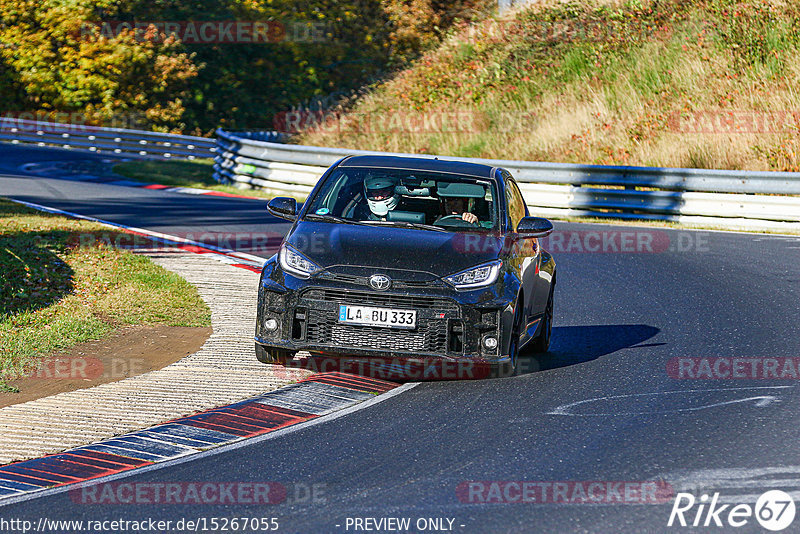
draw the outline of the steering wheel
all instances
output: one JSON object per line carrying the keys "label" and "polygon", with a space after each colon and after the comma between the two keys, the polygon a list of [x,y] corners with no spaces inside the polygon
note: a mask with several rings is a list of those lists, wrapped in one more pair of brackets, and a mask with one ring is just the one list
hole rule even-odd
{"label": "steering wheel", "polygon": [[456,215],[454,214],[441,217],[435,221],[434,225],[435,224],[445,223],[446,226],[465,227],[472,227],[479,226],[477,222],[473,223],[464,220],[461,215]]}

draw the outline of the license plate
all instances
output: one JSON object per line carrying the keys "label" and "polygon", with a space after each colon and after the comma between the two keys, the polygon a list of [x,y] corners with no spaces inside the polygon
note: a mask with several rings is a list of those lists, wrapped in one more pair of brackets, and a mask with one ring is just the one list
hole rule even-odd
{"label": "license plate", "polygon": [[343,323],[392,328],[405,329],[413,329],[416,325],[416,311],[412,310],[406,310],[365,306],[339,305],[339,322]]}

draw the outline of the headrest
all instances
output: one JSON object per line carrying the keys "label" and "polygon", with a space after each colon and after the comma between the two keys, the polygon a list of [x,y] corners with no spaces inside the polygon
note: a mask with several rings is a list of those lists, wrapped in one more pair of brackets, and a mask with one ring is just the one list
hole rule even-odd
{"label": "headrest", "polygon": [[430,196],[430,188],[426,187],[409,187],[405,185],[398,185],[395,189],[396,193],[406,196],[417,196],[421,197],[426,196]]}

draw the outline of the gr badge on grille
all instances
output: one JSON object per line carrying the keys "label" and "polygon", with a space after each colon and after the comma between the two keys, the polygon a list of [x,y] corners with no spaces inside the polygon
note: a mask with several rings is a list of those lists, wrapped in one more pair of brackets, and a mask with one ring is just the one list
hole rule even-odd
{"label": "gr badge on grille", "polygon": [[373,289],[378,290],[388,290],[391,286],[391,280],[388,276],[379,274],[373,274],[369,279],[369,284]]}

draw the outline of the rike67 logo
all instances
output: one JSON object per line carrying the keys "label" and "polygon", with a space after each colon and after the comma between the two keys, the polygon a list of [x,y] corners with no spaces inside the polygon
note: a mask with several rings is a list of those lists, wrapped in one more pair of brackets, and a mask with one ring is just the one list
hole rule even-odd
{"label": "rike67 logo", "polygon": [[792,524],[796,513],[796,506],[791,496],[785,492],[778,490],[770,490],[761,495],[757,500],[754,506],[745,503],[729,504],[720,504],[720,493],[714,493],[710,500],[708,495],[704,494],[698,499],[691,493],[678,493],[675,498],[667,526],[714,527],[741,527],[747,525],[754,518],[762,528],[771,531],[782,531]]}

